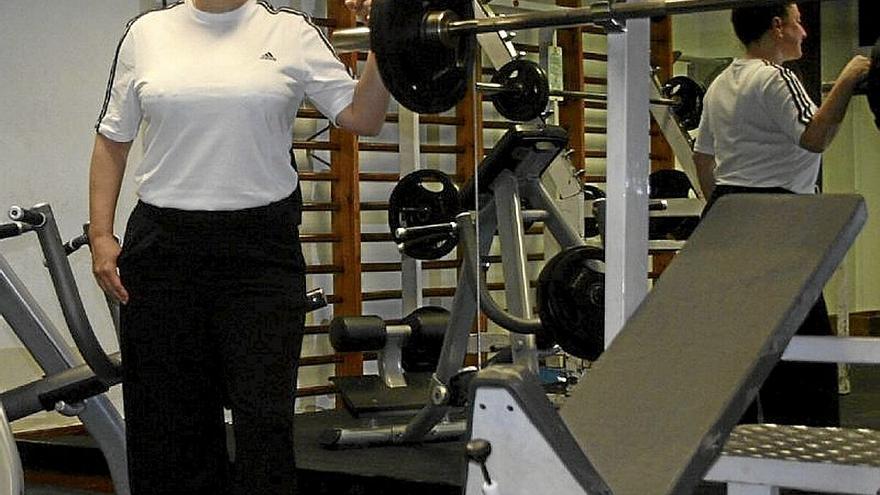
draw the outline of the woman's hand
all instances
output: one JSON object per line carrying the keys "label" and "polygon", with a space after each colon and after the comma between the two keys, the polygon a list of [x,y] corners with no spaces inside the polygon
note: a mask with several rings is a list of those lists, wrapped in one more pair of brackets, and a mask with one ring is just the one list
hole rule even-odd
{"label": "woman's hand", "polygon": [[119,243],[112,235],[101,235],[90,239],[90,248],[92,255],[92,268],[95,279],[103,291],[113,299],[123,304],[128,303],[129,295],[122,283],[118,273],[117,260],[121,250]]}
{"label": "woman's hand", "polygon": [[350,10],[356,14],[359,18],[363,19],[365,23],[369,23],[371,4],[371,0],[345,0],[344,5]]}

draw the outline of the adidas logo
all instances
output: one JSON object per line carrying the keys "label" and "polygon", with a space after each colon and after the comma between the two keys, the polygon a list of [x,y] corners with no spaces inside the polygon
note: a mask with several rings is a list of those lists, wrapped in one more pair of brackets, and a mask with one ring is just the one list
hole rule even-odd
{"label": "adidas logo", "polygon": [[267,52],[260,56],[260,60],[264,60],[277,61],[277,60],[271,52]]}

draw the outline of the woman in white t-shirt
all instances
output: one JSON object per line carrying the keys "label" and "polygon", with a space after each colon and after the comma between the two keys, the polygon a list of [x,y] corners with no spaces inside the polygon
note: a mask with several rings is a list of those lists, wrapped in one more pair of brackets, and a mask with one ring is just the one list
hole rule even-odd
{"label": "woman in white t-shirt", "polygon": [[[295,489],[293,436],[294,392],[305,317],[305,264],[298,238],[301,210],[298,176],[290,147],[295,116],[305,97],[335,125],[358,134],[376,134],[382,128],[389,99],[371,53],[357,81],[337,57],[323,33],[302,12],[276,8],[255,0],[186,0],[132,19],[127,25],[113,61],[105,101],[99,117],[90,173],[90,237],[95,277],[105,292],[122,303],[121,349],[124,363],[123,388],[132,494],[291,494]],[[116,205],[131,143],[143,128],[144,155],[133,169],[139,200],[129,219],[121,249],[112,234]],[[227,449],[224,406],[232,411],[235,448],[232,466]],[[368,10],[369,1],[349,0],[352,10]]]}
{"label": "woman in white t-shirt", "polygon": [[[721,196],[732,193],[812,194],[816,192],[822,152],[835,136],[856,85],[866,77],[870,63],[865,56],[854,56],[841,72],[832,90],[818,109],[812,101],[797,76],[780,64],[802,58],[801,44],[806,36],[797,4],[790,2],[782,5],[734,9],[732,15],[734,30],[746,49],[745,56],[736,59],[713,81],[706,94],[694,155],[701,188],[708,200],[706,211]],[[765,422],[833,426],[839,423],[836,368],[835,364],[780,363],[769,376],[759,393],[757,400],[743,418],[743,422]],[[797,333],[808,335],[832,335],[824,300],[821,295]]]}

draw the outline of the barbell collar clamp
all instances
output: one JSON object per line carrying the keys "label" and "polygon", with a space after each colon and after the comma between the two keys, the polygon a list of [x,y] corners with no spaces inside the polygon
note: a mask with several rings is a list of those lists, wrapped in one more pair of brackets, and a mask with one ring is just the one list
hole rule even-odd
{"label": "barbell collar clamp", "polygon": [[449,48],[455,48],[457,43],[456,39],[452,36],[448,27],[452,23],[459,20],[458,14],[450,10],[443,10],[430,12],[425,16],[423,34],[428,41],[439,43]]}

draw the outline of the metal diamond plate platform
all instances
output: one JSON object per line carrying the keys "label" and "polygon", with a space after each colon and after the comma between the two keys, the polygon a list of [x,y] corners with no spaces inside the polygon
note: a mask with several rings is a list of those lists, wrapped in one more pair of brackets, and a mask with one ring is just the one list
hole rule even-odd
{"label": "metal diamond plate platform", "polygon": [[830,463],[846,465],[880,467],[880,431],[865,429],[839,428],[826,428],[764,424],[736,426],[723,449],[723,455],[803,462]]}

